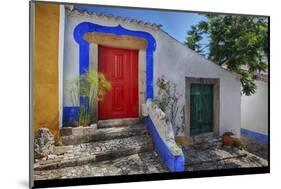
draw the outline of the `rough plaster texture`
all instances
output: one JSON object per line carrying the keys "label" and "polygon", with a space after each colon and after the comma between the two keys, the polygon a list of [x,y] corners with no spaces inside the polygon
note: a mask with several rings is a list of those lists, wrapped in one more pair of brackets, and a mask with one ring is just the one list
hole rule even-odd
{"label": "rough plaster texture", "polygon": [[[157,78],[163,75],[169,80],[174,81],[177,85],[178,92],[183,95],[178,102],[182,107],[186,99],[184,99],[185,93],[185,77],[206,78],[215,78],[220,79],[220,107],[219,134],[223,134],[223,132],[228,131],[233,131],[236,135],[240,136],[240,82],[238,76],[225,70],[217,65],[207,60],[193,51],[169,36],[163,32],[159,32],[157,36],[157,40],[158,44],[155,55],[155,68],[154,81],[155,83]],[[181,124],[180,115],[178,115],[178,124]],[[157,89],[154,91],[157,92]]]}
{"label": "rough plaster texture", "polygon": [[256,81],[257,88],[256,93],[250,96],[244,96],[244,94],[241,98],[241,128],[247,129],[248,130],[257,132],[263,134],[268,135],[268,83],[263,81]]}
{"label": "rough plaster texture", "polygon": [[[117,19],[104,17],[95,15],[91,15],[80,13],[76,11],[72,12],[66,11],[65,30],[64,82],[64,106],[72,106],[70,99],[67,93],[68,87],[67,83],[74,77],[79,75],[79,45],[74,41],[73,32],[75,27],[82,22],[92,22],[96,24],[107,26],[116,26],[120,24],[126,29],[149,32],[156,39],[156,49],[154,53],[154,72],[153,76],[154,88],[154,95],[157,94],[156,80],[163,75],[177,84],[178,93],[182,95],[179,101],[179,111],[183,108],[185,101],[185,77],[215,78],[220,79],[220,118],[219,122],[220,128],[220,134],[226,131],[231,131],[240,136],[240,104],[241,100],[240,91],[240,82],[238,76],[225,70],[217,65],[209,61],[188,48],[161,30],[156,29],[152,27],[139,25],[140,24],[129,22],[125,22]],[[183,127],[183,122],[180,114],[178,114],[177,121],[177,127]],[[183,133],[176,133],[179,135],[183,135]]]}
{"label": "rough plaster texture", "polygon": [[34,107],[34,123],[33,121],[34,131],[40,128],[49,128],[51,132],[55,135],[56,139],[58,139],[59,123],[59,96],[58,59],[59,27],[60,9],[59,5],[54,4],[36,3],[35,6],[35,22],[34,33],[35,37],[34,44],[34,60],[33,65],[34,79],[33,83]]}

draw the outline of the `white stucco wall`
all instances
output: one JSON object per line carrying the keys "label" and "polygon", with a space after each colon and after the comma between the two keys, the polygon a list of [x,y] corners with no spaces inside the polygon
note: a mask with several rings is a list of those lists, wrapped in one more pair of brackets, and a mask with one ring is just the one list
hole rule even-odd
{"label": "white stucco wall", "polygon": [[[179,93],[183,95],[180,100],[180,104],[184,105],[185,89],[185,77],[218,78],[220,79],[220,134],[226,131],[231,131],[235,133],[239,136],[240,132],[240,81],[237,75],[227,71],[215,64],[207,60],[190,49],[180,43],[163,32],[159,32],[157,36],[157,49],[155,55],[155,67],[154,82],[156,82],[156,79],[162,75],[164,75],[170,80],[174,81],[177,85]],[[178,120],[179,124],[182,121]]]}
{"label": "white stucco wall", "polygon": [[[155,38],[157,45],[156,50],[154,53],[154,95],[157,94],[156,80],[163,75],[165,75],[167,79],[171,80],[177,84],[178,93],[182,95],[179,101],[180,106],[179,113],[185,101],[185,77],[220,78],[220,134],[226,131],[230,131],[235,132],[239,137],[240,133],[240,114],[241,110],[240,105],[241,100],[240,91],[240,82],[238,76],[225,70],[217,65],[209,61],[183,45],[161,30],[157,30],[147,26],[142,26],[135,23],[119,21],[115,19],[84,14],[74,12],[71,16],[67,13],[65,24],[65,45],[64,68],[64,83],[68,83],[74,76],[78,76],[79,72],[79,48],[73,37],[73,33],[75,26],[82,22],[94,22],[92,23],[108,26],[115,26],[119,24],[128,29],[148,32]],[[71,102],[67,93],[67,84],[64,84],[64,106],[71,106]],[[182,125],[182,121],[179,114],[177,121],[178,126]]]}
{"label": "white stucco wall", "polygon": [[[70,13],[67,9],[66,11],[65,22],[65,27],[64,60],[64,79],[63,77],[64,85],[64,101],[63,99],[64,106],[73,106],[69,94],[69,84],[73,78],[79,76],[79,46],[74,39],[73,34],[75,27],[79,24],[83,22],[90,22],[101,25],[106,26],[115,26],[119,25],[121,21],[114,19],[108,19],[110,18],[94,15],[89,15],[86,13],[81,13],[75,10]],[[146,31],[150,33],[155,36],[158,31],[149,26],[146,26],[145,29],[139,25],[135,23],[127,22],[122,21],[121,25],[125,28],[133,30],[142,31]]]}
{"label": "white stucco wall", "polygon": [[268,82],[260,81],[256,81],[257,88],[256,93],[250,96],[244,96],[244,94],[241,98],[241,126],[242,128],[257,132],[263,134],[268,135]]}

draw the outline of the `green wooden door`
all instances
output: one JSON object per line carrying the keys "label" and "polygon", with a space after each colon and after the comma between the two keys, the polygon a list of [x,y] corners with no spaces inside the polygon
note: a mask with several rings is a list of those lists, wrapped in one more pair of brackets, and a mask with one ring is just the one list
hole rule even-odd
{"label": "green wooden door", "polygon": [[195,84],[191,84],[190,105],[190,134],[191,136],[209,132],[212,132],[213,124],[213,86],[211,85]]}

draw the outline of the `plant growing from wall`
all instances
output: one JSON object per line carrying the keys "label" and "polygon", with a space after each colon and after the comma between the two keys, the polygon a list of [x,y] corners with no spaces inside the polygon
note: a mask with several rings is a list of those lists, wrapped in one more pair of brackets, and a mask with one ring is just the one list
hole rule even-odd
{"label": "plant growing from wall", "polygon": [[91,117],[94,113],[95,110],[96,112],[95,106],[96,102],[103,99],[103,98],[108,91],[111,90],[111,85],[109,81],[105,78],[104,74],[100,73],[96,71],[88,71],[82,75],[78,78],[75,78],[72,82],[72,83],[70,91],[71,101],[73,105],[73,106],[77,106],[81,98],[83,100],[82,104],[80,101],[80,109],[79,114],[77,119],[76,117],[77,123],[77,125],[81,125],[84,126],[89,125],[91,121]]}
{"label": "plant growing from wall", "polygon": [[178,105],[179,96],[176,91],[176,84],[172,82],[170,82],[171,86],[170,95],[170,103],[168,107],[170,112],[170,120],[173,125],[176,125],[176,117],[178,113],[179,108]]}
{"label": "plant growing from wall", "polygon": [[[185,122],[185,108],[183,105],[180,113],[180,117],[182,122],[181,125],[184,126]],[[176,131],[174,132],[177,133],[183,133],[184,132],[184,128],[182,127],[178,127]]]}
{"label": "plant growing from wall", "polygon": [[176,89],[177,87],[175,83],[166,79],[165,78],[163,75],[162,77],[157,79],[156,86],[157,84],[158,90],[157,96],[154,100],[154,104],[155,102],[161,110],[166,113],[167,117],[173,126],[176,133],[180,130],[176,126],[176,119],[178,112],[179,109],[178,102],[180,95],[176,92],[177,90]]}
{"label": "plant growing from wall", "polygon": [[169,105],[171,100],[170,93],[171,85],[170,87],[170,82],[167,80],[162,76],[161,78],[158,78],[156,84],[158,88],[158,94],[154,101],[163,112],[166,112],[166,110],[168,106]]}

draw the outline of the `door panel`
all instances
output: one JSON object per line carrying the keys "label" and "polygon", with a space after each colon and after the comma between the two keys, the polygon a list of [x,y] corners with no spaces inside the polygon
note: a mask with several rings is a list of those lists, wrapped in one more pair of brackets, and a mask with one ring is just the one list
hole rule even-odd
{"label": "door panel", "polygon": [[138,109],[139,105],[138,98],[138,50],[133,50],[121,49],[99,46],[99,66],[99,71],[103,73],[110,82],[112,86],[111,91],[106,94],[102,101],[99,102],[98,109],[98,116],[100,120],[120,118],[131,118],[138,117]]}
{"label": "door panel", "polygon": [[192,84],[191,83],[190,107],[191,111],[190,112],[190,134],[191,136],[208,132],[212,132],[213,124],[213,87],[212,85]]}

